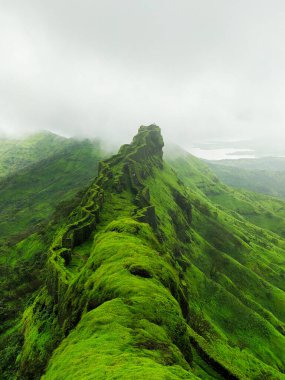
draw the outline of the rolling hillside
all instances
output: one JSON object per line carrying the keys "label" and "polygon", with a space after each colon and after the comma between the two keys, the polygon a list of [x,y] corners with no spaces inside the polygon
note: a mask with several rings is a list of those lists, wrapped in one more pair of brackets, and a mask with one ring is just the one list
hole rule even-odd
{"label": "rolling hillside", "polygon": [[0,240],[7,240],[12,235],[16,235],[26,231],[50,217],[58,203],[71,199],[78,191],[87,186],[97,173],[98,161],[103,157],[103,153],[98,142],[93,143],[87,140],[83,141],[67,140],[60,144],[61,148],[57,146],[55,150],[53,144],[50,145],[50,138],[48,137],[44,144],[49,152],[49,158],[39,159],[32,164],[20,169],[6,177],[0,179],[0,227],[1,233]]}
{"label": "rolling hillside", "polygon": [[[212,162],[208,164],[210,168],[222,182],[239,189],[243,188],[251,191],[285,199],[285,161],[278,160],[277,166],[274,166],[275,160],[271,159],[269,162],[264,159],[262,164],[258,165],[259,159],[255,166],[252,162],[249,167],[256,167],[256,169],[247,169],[242,167],[244,166],[241,161],[241,167],[235,166],[239,163],[234,164],[231,160],[231,164],[225,165],[227,161],[223,161],[224,165],[220,163],[216,163]],[[279,167],[279,171],[275,169]],[[265,167],[268,169],[261,169]]]}

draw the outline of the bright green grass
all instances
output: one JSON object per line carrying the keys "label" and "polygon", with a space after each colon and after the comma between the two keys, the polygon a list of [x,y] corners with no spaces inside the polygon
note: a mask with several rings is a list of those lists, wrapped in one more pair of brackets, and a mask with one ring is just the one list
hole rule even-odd
{"label": "bright green grass", "polygon": [[167,160],[183,181],[190,191],[195,192],[196,196],[199,194],[207,200],[217,205],[222,209],[240,219],[242,218],[264,229],[267,229],[285,238],[285,202],[281,200],[272,197],[243,190],[237,190],[223,184],[218,179],[206,164],[189,154],[182,151],[178,156],[167,156]]}
{"label": "bright green grass", "polygon": [[[75,376],[79,379],[97,378],[102,379],[113,379],[117,378],[132,379],[154,378],[161,379],[195,379],[179,347],[187,343],[186,328],[179,306],[166,287],[172,281],[177,282],[175,271],[159,255],[153,248],[157,243],[148,226],[128,219],[111,223],[104,232],[100,233],[94,243],[94,247],[89,259],[74,285],[82,295],[86,309],[79,325],[58,348],[51,360],[46,374],[42,379],[71,379]],[[72,302],[75,289],[71,288],[66,302]],[[144,278],[139,275],[138,269],[145,271],[150,277]],[[87,311],[97,304],[95,310]]]}

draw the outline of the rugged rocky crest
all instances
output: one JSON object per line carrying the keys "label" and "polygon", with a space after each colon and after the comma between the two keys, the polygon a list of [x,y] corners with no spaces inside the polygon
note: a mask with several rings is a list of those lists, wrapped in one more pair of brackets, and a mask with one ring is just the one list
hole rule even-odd
{"label": "rugged rocky crest", "polygon": [[[56,346],[55,342],[66,337],[52,358],[44,379],[60,379],[64,371],[66,379],[74,377],[74,373],[97,373],[100,379],[106,373],[127,378],[129,372],[136,371],[138,378],[143,378],[147,372],[150,377],[154,367],[163,376],[167,375],[180,379],[180,374],[189,378],[194,377],[189,372],[192,358],[190,340],[184,317],[188,317],[185,290],[166,252],[161,251],[161,247],[157,239],[162,239],[159,223],[146,180],[153,175],[155,169],[161,170],[163,166],[162,155],[163,142],[159,127],[153,125],[148,127],[141,127],[130,145],[124,145],[116,156],[100,164],[98,176],[86,193],[79,207],[72,212],[69,223],[59,230],[50,249],[47,284],[30,310],[33,324],[43,326],[48,318],[54,328],[55,337],[45,343],[44,348],[48,354]],[[46,358],[32,354],[39,350],[40,333],[36,340],[30,345],[31,328],[26,319],[24,351],[21,358],[20,377],[27,378],[46,365]],[[106,346],[100,345],[85,362],[75,368],[69,358],[75,354],[79,361],[83,353],[60,351],[72,337],[81,335],[80,331],[86,329],[83,339],[89,339],[97,346],[97,335],[101,330],[102,338],[107,339]],[[86,263],[75,264],[76,248],[89,243],[86,253],[89,257]],[[130,354],[116,375],[116,366],[102,363],[115,360],[112,349],[122,358]],[[183,208],[187,203],[186,197],[173,190],[173,197],[179,199]],[[94,326],[100,322],[98,331],[93,327],[88,333],[86,323]],[[88,362],[95,359],[98,366],[90,368]],[[25,356],[25,345],[29,341],[29,354]],[[63,364],[57,375],[53,369]],[[95,235],[94,245],[90,238]],[[102,354],[103,347],[107,350]]]}

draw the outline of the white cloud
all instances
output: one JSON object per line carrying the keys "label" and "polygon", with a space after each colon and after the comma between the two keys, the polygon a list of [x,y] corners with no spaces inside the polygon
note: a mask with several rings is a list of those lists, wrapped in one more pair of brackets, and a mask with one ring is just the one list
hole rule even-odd
{"label": "white cloud", "polygon": [[11,0],[0,3],[0,133],[21,133],[44,129],[56,130],[66,135],[101,136],[121,143],[130,139],[139,125],[155,122],[162,127],[165,137],[188,146],[195,139],[217,138],[240,138],[273,134],[285,138],[284,121],[285,76],[284,25],[285,2],[278,0],[273,1],[243,0],[238,2],[233,0],[180,0],[175,2],[168,0],[115,1],[83,0],[15,1]]}

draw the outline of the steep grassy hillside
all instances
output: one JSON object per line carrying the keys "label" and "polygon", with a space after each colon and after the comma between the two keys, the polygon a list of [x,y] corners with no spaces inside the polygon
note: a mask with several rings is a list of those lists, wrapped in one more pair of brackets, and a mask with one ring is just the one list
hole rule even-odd
{"label": "steep grassy hillside", "polygon": [[[66,147],[64,143],[62,150],[53,152],[53,145],[50,146],[50,157],[39,161],[0,180],[0,230],[1,232],[0,241],[10,241],[13,234],[16,240],[22,238],[31,228],[49,218],[58,203],[70,199],[81,189],[89,184],[91,180],[97,174],[98,162],[103,156],[99,143],[92,143],[87,140],[81,142],[73,141],[69,141]],[[48,147],[49,140],[45,142]]]}
{"label": "steep grassy hillside", "polygon": [[[80,379],[283,379],[285,372],[285,261],[285,240],[282,234],[283,223],[282,209],[272,216],[274,222],[270,223],[269,210],[277,206],[269,196],[254,200],[254,194],[239,192],[221,184],[205,165],[191,156],[181,154],[164,161],[162,155],[163,141],[158,126],[141,127],[131,144],[122,146],[118,154],[100,164],[98,176],[82,196],[81,203],[75,207],[67,219],[63,216],[56,226],[52,220],[46,230],[50,244],[46,265],[42,265],[41,284],[30,299],[20,323],[6,332],[3,339],[5,365],[2,369],[3,379],[40,379],[45,380]],[[30,244],[35,241],[31,235]]]}
{"label": "steep grassy hillside", "polygon": [[190,154],[178,148],[174,149],[168,149],[166,156],[168,161],[188,187],[207,200],[216,205],[221,209],[240,220],[246,220],[260,227],[271,231],[285,238],[285,202],[276,198],[240,189],[235,189],[224,184],[217,177],[204,162],[196,158]]}
{"label": "steep grassy hillside", "polygon": [[221,181],[229,185],[239,189],[241,188],[256,192],[261,193],[280,198],[285,199],[285,163],[282,171],[270,170],[258,170],[242,169],[237,167],[231,166],[212,163],[208,163],[210,168],[217,176]]}
{"label": "steep grassy hillside", "polygon": [[18,170],[22,169],[38,161],[49,157],[62,150],[66,146],[70,144],[71,140],[59,136],[47,131],[44,131],[19,140],[7,139],[0,139],[0,178],[11,174]]}

